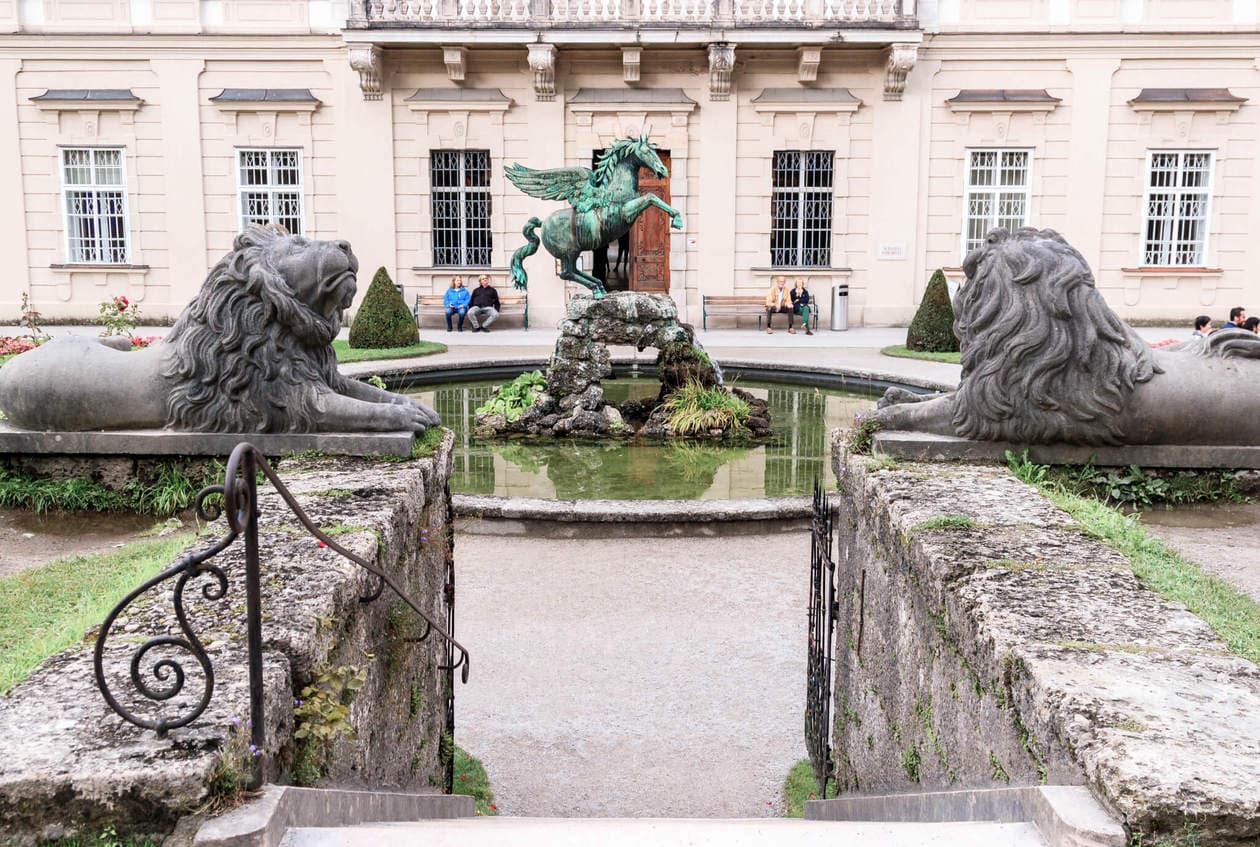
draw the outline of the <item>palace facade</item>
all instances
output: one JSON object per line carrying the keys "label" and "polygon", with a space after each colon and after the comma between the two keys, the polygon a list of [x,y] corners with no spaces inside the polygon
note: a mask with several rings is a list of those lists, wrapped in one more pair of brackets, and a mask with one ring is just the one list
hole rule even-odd
{"label": "palace facade", "polygon": [[[367,278],[384,265],[408,297],[443,290],[453,272],[472,282],[484,269],[507,288],[507,265],[527,220],[561,206],[522,195],[502,175],[513,161],[535,168],[586,166],[615,139],[647,128],[670,168],[670,178],[647,184],[685,217],[679,231],[657,209],[646,212],[629,243],[583,265],[618,286],[670,292],[687,318],[699,324],[705,295],[761,294],[775,275],[804,276],[828,313],[830,286],[848,284],[851,325],[907,323],[935,267],[958,279],[961,257],[993,225],[1057,228],[1086,256],[1110,305],[1128,319],[1181,322],[1260,301],[1260,2],[1241,0],[0,0],[0,254],[6,261],[0,316],[15,319],[24,293],[47,320],[92,318],[100,301],[126,294],[151,318],[176,316],[244,224],[273,221],[310,237],[350,239]],[[567,291],[542,250],[529,261],[531,322],[543,326],[560,318]]]}

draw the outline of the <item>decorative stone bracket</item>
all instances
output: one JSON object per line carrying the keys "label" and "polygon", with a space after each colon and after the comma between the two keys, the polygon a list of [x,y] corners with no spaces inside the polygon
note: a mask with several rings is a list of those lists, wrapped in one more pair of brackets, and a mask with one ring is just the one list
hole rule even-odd
{"label": "decorative stone bracket", "polygon": [[528,45],[528,64],[534,74],[534,89],[537,101],[544,102],[554,101],[556,92],[555,81],[555,70],[556,48],[554,44],[534,43]]}
{"label": "decorative stone bracket", "polygon": [[468,47],[459,46],[442,46],[443,60],[450,80],[459,84],[465,81],[467,66]]}
{"label": "decorative stone bracket", "polygon": [[348,46],[348,59],[352,69],[358,72],[360,79],[360,86],[364,99],[370,101],[382,99],[381,87],[382,69],[382,51],[379,46],[368,44],[353,44]]}
{"label": "decorative stone bracket", "polygon": [[802,46],[797,48],[798,66],[798,82],[803,83],[811,83],[817,81],[818,74],[821,61],[821,46]]}
{"label": "decorative stone bracket", "polygon": [[639,84],[640,78],[642,47],[621,47],[623,70],[623,80],[627,85]]}
{"label": "decorative stone bracket", "polygon": [[901,101],[908,75],[917,62],[918,43],[895,43],[890,46],[889,56],[887,64],[884,91],[884,100],[889,101]]}
{"label": "decorative stone bracket", "polygon": [[708,48],[709,68],[709,92],[711,101],[729,101],[731,88],[731,77],[735,62],[735,51],[737,44],[724,42],[710,44]]}

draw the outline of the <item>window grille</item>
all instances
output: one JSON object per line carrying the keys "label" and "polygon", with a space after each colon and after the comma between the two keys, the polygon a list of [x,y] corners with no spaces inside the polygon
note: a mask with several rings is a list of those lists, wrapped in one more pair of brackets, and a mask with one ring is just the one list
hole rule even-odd
{"label": "window grille", "polygon": [[279,224],[292,234],[298,235],[303,233],[302,151],[297,149],[238,149],[238,183],[242,230],[253,224]]}
{"label": "window grille", "polygon": [[126,264],[129,260],[129,254],[124,151],[120,148],[62,148],[61,154],[67,247],[67,261],[73,263]]}
{"label": "window grille", "polygon": [[774,151],[772,180],[771,265],[775,267],[829,267],[831,263],[831,242],[833,199],[834,151],[789,151]]}
{"label": "window grille", "polygon": [[433,150],[431,154],[431,176],[434,266],[489,266],[491,262],[490,199],[490,154],[488,150]]}
{"label": "window grille", "polygon": [[1150,266],[1201,266],[1205,263],[1208,228],[1208,211],[1212,179],[1213,153],[1205,151],[1151,151],[1148,158],[1144,221],[1143,264]]}
{"label": "window grille", "polygon": [[1002,227],[1012,231],[1028,225],[1030,201],[1030,179],[1031,151],[1006,149],[974,149],[968,151],[968,160],[964,230],[964,256],[972,250],[983,246],[986,235],[993,228]]}

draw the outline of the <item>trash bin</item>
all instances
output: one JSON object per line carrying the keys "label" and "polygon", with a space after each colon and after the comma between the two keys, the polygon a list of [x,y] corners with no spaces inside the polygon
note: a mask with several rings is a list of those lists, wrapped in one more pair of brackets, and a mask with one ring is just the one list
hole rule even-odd
{"label": "trash bin", "polygon": [[840,284],[832,287],[832,301],[830,329],[834,331],[844,331],[848,329],[848,284]]}

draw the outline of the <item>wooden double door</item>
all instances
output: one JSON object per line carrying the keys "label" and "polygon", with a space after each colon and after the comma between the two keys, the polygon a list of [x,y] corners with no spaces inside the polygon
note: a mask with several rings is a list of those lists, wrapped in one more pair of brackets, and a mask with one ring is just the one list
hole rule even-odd
{"label": "wooden double door", "polygon": [[[612,291],[626,284],[629,290],[667,294],[670,286],[669,266],[670,220],[666,213],[654,207],[648,207],[638,218],[629,232],[628,245],[628,262],[617,262],[616,257],[596,256],[594,272]],[[639,175],[639,193],[654,193],[668,204],[670,200],[669,180],[657,177],[645,168],[641,168]],[[669,151],[657,150],[657,154],[668,170],[672,166]],[[593,153],[593,162],[598,162],[604,151],[598,150]],[[622,245],[609,245],[618,249],[627,243],[623,240]],[[621,268],[625,268],[625,276],[621,276]]]}

